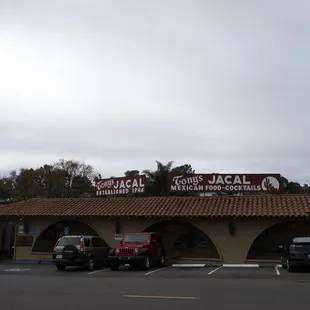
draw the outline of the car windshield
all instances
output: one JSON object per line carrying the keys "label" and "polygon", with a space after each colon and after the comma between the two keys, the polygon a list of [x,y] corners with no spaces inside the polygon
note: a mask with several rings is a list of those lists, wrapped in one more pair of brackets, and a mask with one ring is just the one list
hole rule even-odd
{"label": "car windshield", "polygon": [[80,244],[80,237],[65,237],[63,238],[59,241],[58,246],[75,245],[75,246]]}
{"label": "car windshield", "polygon": [[290,248],[291,252],[296,253],[305,253],[309,252],[310,254],[310,245],[309,243],[307,244],[294,244],[290,246]]}
{"label": "car windshield", "polygon": [[148,234],[129,234],[125,235],[123,242],[128,243],[140,243],[149,241],[150,238]]}

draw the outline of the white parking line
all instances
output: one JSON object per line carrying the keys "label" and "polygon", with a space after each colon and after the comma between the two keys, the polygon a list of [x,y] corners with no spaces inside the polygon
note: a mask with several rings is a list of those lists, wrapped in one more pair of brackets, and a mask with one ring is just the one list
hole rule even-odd
{"label": "white parking line", "polygon": [[93,274],[102,272],[110,270],[109,268],[105,268],[107,269],[102,269],[94,271],[88,273],[88,275],[92,275]]}
{"label": "white parking line", "polygon": [[4,271],[8,272],[18,272],[29,271],[32,269],[8,269]]}
{"label": "white parking line", "polygon": [[201,268],[205,267],[205,264],[173,264],[172,267],[175,268]]}
{"label": "white parking line", "polygon": [[123,295],[123,297],[128,298],[137,298],[154,299],[176,299],[193,300],[198,299],[197,297],[181,296],[165,296],[147,295]]}
{"label": "white parking line", "polygon": [[215,268],[217,269],[212,270],[207,274],[210,275],[215,272],[222,268],[224,266],[220,266],[220,267]]}
{"label": "white parking line", "polygon": [[277,266],[276,265],[275,270],[277,275],[280,275],[280,272]]}
{"label": "white parking line", "polygon": [[165,270],[166,269],[171,267],[168,267],[170,266],[158,269],[153,270],[149,272],[145,273],[145,276],[147,276],[156,272],[159,271]]}
{"label": "white parking line", "polygon": [[223,267],[233,268],[237,267],[237,268],[241,267],[239,268],[246,268],[259,267],[259,264],[223,264]]}

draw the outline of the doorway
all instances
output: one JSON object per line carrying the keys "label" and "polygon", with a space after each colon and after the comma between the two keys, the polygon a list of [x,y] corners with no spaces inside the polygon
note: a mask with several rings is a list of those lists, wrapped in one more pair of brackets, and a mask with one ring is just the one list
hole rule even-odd
{"label": "doorway", "polygon": [[13,260],[14,258],[15,250],[14,252],[15,242],[15,227],[13,223],[11,222],[0,222],[0,261],[9,260]]}

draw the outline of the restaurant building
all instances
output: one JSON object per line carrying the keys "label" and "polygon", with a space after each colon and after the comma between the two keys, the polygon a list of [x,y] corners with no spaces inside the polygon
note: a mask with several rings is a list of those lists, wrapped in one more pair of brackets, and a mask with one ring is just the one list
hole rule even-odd
{"label": "restaurant building", "polygon": [[15,260],[50,261],[53,247],[60,235],[67,234],[85,234],[98,235],[113,247],[119,242],[117,236],[125,232],[158,232],[162,234],[169,262],[207,263],[226,263],[231,264],[246,263],[279,262],[278,244],[289,242],[291,238],[299,236],[310,236],[310,195],[287,195],[276,193],[270,193],[262,195],[255,194],[237,196],[229,195],[204,197],[198,196],[132,197],[106,197],[75,199],[68,198],[42,199],[32,199],[10,204],[0,208],[0,228],[7,223],[12,223],[15,230],[14,237],[14,251],[13,256]]}

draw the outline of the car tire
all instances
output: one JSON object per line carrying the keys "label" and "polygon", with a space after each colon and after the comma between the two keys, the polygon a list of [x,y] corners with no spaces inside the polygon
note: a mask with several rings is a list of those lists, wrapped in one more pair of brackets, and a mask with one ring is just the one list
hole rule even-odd
{"label": "car tire", "polygon": [[87,264],[87,270],[89,271],[93,271],[94,269],[94,259],[93,257],[89,257]]}
{"label": "car tire", "polygon": [[62,271],[67,267],[63,264],[56,264],[56,266],[57,270]]}
{"label": "car tire", "polygon": [[113,263],[115,264],[110,264],[110,269],[113,271],[117,271],[119,268],[119,264]]}
{"label": "car tire", "polygon": [[151,265],[151,258],[149,254],[146,254],[143,261],[142,265],[142,269],[145,271],[148,271],[150,269]]}
{"label": "car tire", "polygon": [[159,256],[158,266],[161,268],[165,267],[166,263],[166,259],[164,253],[161,253],[160,258]]}

